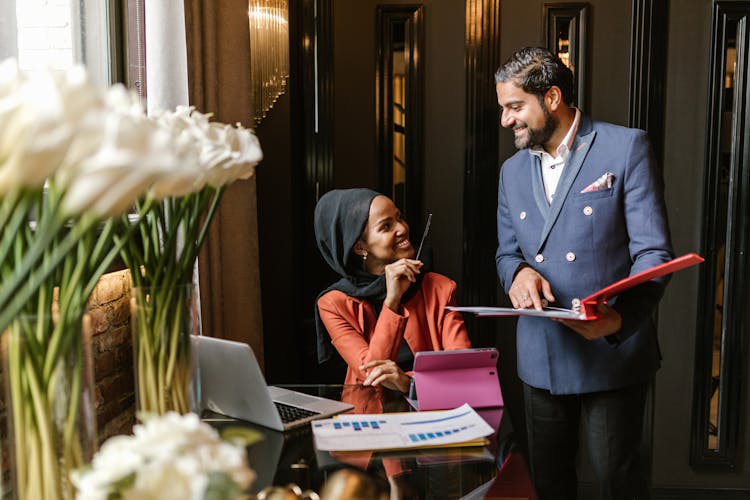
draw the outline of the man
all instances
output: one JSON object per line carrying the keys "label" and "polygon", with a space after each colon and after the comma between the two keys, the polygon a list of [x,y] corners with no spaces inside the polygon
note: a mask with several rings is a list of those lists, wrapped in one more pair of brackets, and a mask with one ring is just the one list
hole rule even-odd
{"label": "man", "polygon": [[[584,297],[605,286],[673,258],[668,229],[661,176],[651,152],[645,132],[590,120],[573,106],[573,74],[558,58],[542,48],[524,48],[514,54],[496,73],[496,86],[502,126],[513,130],[516,147],[520,150],[503,164],[500,174],[497,217],[499,247],[495,256],[499,278],[514,307],[540,309],[546,300],[551,306],[570,308],[574,299]],[[637,286],[598,308],[598,319],[591,321],[552,320],[538,317],[520,317],[517,328],[518,372],[523,381],[530,464],[534,483],[542,499],[576,499],[575,458],[581,429],[590,457],[601,499],[648,498],[648,492],[638,457],[647,388],[660,364],[660,354],[652,315],[667,282],[665,278]]]}

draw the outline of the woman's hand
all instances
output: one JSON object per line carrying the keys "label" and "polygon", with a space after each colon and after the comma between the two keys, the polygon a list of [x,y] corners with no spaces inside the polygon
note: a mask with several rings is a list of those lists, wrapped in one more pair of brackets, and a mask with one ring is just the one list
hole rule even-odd
{"label": "woman's hand", "polygon": [[417,260],[403,258],[385,266],[386,294],[384,305],[394,311],[398,312],[402,296],[411,284],[416,281],[417,274],[420,274],[423,263]]}
{"label": "woman's hand", "polygon": [[366,377],[363,383],[366,386],[375,386],[382,385],[387,388],[397,390],[403,393],[408,393],[410,386],[411,378],[402,371],[394,361],[390,360],[374,360],[359,367],[366,373]]}

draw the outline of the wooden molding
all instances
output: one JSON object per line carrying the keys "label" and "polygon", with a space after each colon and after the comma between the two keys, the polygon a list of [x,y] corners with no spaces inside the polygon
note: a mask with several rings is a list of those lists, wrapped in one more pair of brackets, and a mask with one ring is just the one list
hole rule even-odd
{"label": "wooden molding", "polygon": [[[499,167],[499,113],[495,88],[494,75],[500,64],[500,0],[466,0],[466,95],[465,158],[463,218],[463,284],[460,302],[464,304],[491,304],[495,302],[497,290],[497,276],[493,257],[497,249],[496,226],[497,187]],[[476,321],[469,317],[465,318],[473,333],[471,341],[479,345],[494,345],[495,322],[489,321]]]}
{"label": "wooden molding", "polygon": [[661,162],[663,158],[664,136],[664,118],[668,5],[667,0],[632,0],[632,27],[630,60],[629,109],[628,126],[647,130],[656,158]]}

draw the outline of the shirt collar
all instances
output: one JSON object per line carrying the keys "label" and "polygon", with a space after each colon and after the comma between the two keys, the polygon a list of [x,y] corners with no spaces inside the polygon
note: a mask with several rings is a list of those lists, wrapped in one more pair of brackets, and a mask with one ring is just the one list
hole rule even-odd
{"label": "shirt collar", "polygon": [[[575,108],[575,116],[570,128],[565,136],[556,150],[556,154],[555,158],[564,158],[571,149],[575,138],[580,121],[581,113],[578,108]],[[536,146],[530,149],[530,153],[540,157],[546,152],[542,146]]]}

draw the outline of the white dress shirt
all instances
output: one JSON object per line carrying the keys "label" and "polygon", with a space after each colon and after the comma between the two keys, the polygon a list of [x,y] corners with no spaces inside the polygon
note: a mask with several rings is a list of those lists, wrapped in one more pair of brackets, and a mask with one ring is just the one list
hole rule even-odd
{"label": "white dress shirt", "polygon": [[540,145],[530,149],[531,154],[538,156],[541,162],[543,182],[548,203],[552,204],[557,187],[560,178],[575,137],[580,120],[581,112],[576,108],[575,116],[572,124],[566,135],[556,150],[556,156],[554,157],[545,151]]}

